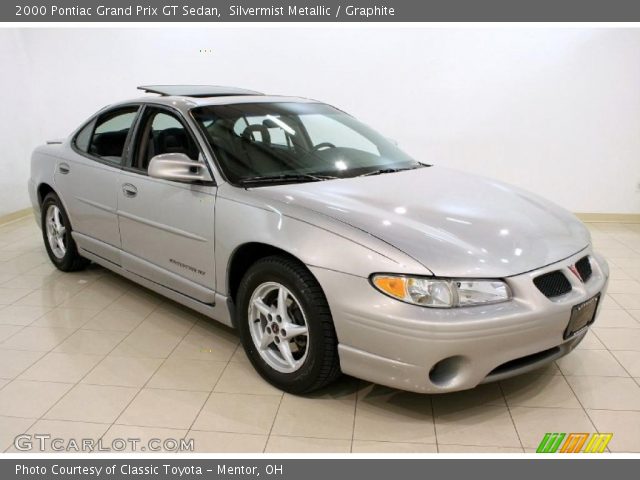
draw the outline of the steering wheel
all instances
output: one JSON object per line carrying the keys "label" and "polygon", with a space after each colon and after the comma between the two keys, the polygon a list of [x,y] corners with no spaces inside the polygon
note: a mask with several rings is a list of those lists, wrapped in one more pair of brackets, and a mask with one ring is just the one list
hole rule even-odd
{"label": "steering wheel", "polygon": [[333,144],[329,142],[323,142],[316,145],[312,148],[312,151],[318,151],[322,149],[332,148],[336,148],[337,147]]}

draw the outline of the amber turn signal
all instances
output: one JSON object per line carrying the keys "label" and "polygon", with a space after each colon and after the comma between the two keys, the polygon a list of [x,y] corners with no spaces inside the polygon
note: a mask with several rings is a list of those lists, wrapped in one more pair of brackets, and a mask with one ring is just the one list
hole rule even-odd
{"label": "amber turn signal", "polygon": [[376,287],[382,291],[394,297],[401,299],[405,299],[406,295],[406,290],[405,279],[401,277],[376,276],[373,278],[373,282]]}

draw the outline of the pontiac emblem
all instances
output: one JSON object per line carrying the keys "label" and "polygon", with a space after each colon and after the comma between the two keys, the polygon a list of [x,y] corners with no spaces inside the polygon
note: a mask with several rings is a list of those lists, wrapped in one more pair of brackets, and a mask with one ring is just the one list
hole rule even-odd
{"label": "pontiac emblem", "polygon": [[583,280],[578,270],[577,269],[575,264],[573,265],[571,265],[568,267],[571,272],[582,282],[583,282]]}

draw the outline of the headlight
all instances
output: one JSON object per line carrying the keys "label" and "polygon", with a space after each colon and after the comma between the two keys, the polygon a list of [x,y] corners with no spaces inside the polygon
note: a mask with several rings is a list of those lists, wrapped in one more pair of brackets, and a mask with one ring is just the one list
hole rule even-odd
{"label": "headlight", "polygon": [[399,275],[377,274],[371,278],[373,284],[379,291],[404,302],[422,306],[438,308],[449,308],[496,303],[506,301],[511,298],[511,292],[507,284],[500,280],[446,279],[442,279],[426,277],[410,277]]}

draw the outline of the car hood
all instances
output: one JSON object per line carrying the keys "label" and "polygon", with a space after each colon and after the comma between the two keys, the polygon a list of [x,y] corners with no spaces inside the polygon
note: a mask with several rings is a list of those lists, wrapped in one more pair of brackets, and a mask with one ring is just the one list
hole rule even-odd
{"label": "car hood", "polygon": [[366,177],[256,188],[250,192],[268,202],[275,201],[305,208],[333,218],[376,237],[412,257],[438,276],[501,278],[529,271],[566,258],[585,248],[590,242],[589,232],[575,216],[541,197],[497,181],[441,167],[430,167]]}

